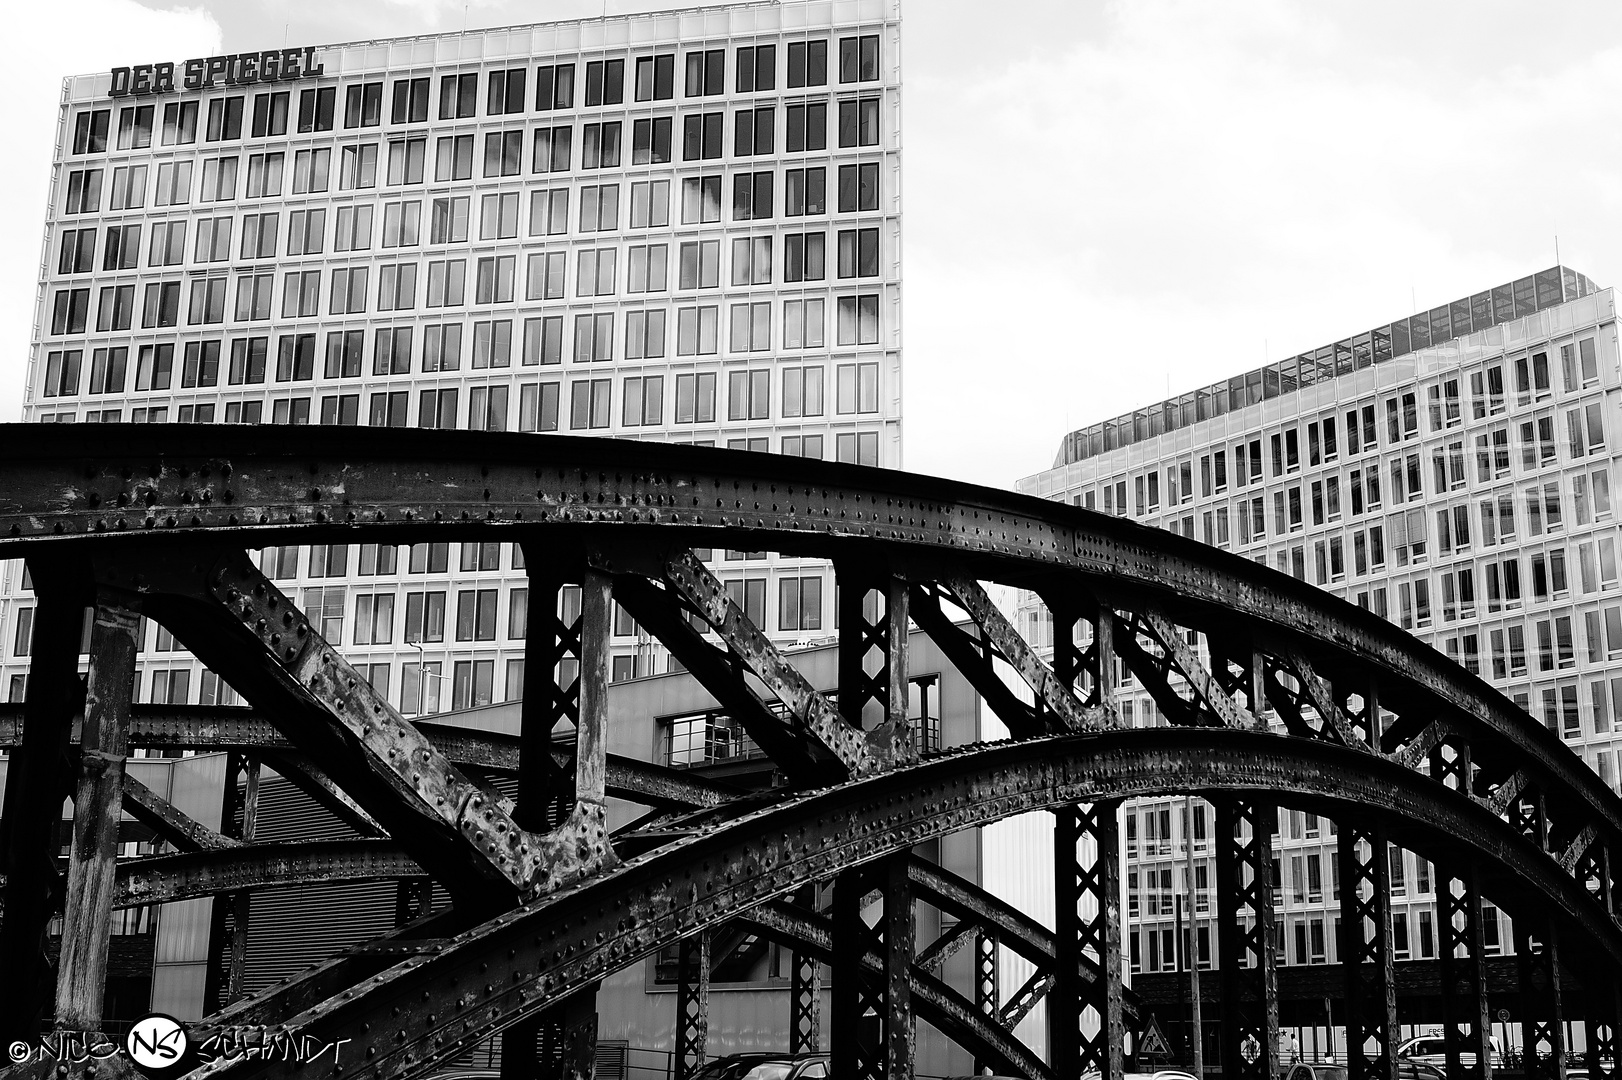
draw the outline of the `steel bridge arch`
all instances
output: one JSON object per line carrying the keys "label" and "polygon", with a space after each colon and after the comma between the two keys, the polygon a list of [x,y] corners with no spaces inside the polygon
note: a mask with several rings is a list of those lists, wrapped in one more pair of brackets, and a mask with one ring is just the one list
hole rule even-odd
{"label": "steel bridge arch", "polygon": [[[1411,771],[1343,748],[1257,732],[1138,729],[983,745],[883,775],[796,797],[722,828],[672,845],[448,939],[429,939],[410,955],[316,1010],[279,1016],[274,996],[224,1011],[217,1023],[269,1024],[377,1051],[345,1076],[400,1075],[430,1067],[545,1005],[648,955],[665,942],[689,935],[814,882],[907,850],[921,841],[1022,813],[1127,797],[1192,792],[1211,797],[1266,793],[1288,804],[1331,812],[1374,811],[1401,826],[1405,846],[1443,862],[1462,843],[1493,866],[1482,892],[1513,914],[1554,909],[1597,969],[1622,970],[1622,929],[1595,920],[1583,894],[1524,836],[1462,795],[1434,801]],[[238,1062],[208,1067],[199,1076],[291,1075],[292,1064]],[[447,1010],[426,1024],[412,1004],[423,999]]]}
{"label": "steel bridge arch", "polygon": [[[578,700],[551,691],[543,722],[585,717],[572,780],[547,752],[528,756],[531,796],[578,797],[565,825],[547,832],[529,811],[492,805],[433,742],[378,702],[278,590],[232,549],[290,543],[508,538],[546,552],[545,581],[586,580],[597,612],[538,644],[600,661],[603,607],[611,591],[747,723],[798,789],[867,784],[889,774],[910,775],[904,724],[882,679],[905,669],[904,629],[909,618],[936,640],[1019,741],[1091,731],[1112,738],[1116,660],[1145,686],[1171,723],[1217,740],[1280,718],[1296,763],[1330,752],[1397,779],[1412,801],[1405,814],[1356,832],[1357,847],[1383,852],[1389,827],[1462,799],[1540,856],[1514,864],[1552,897],[1560,929],[1594,948],[1560,949],[1560,964],[1585,972],[1591,997],[1611,1002],[1595,1030],[1614,1041],[1618,974],[1608,941],[1618,922],[1622,802],[1555,737],[1487,686],[1379,618],[1249,562],[1183,538],[1066,506],[930,478],[796,459],[602,440],[446,432],[301,430],[296,446],[266,428],[9,429],[8,487],[0,493],[0,551],[35,566],[45,647],[37,652],[20,753],[47,766],[12,789],[45,802],[68,771],[66,721],[83,710],[94,737],[127,731],[133,711],[96,678],[100,658],[112,672],[133,610],[156,615],[198,656],[277,718],[283,734],[311,759],[314,777],[376,828],[400,835],[437,878],[485,883],[464,893],[471,906],[485,891],[545,906],[619,876],[600,815],[606,764],[595,747],[601,677],[584,678]],[[885,615],[867,625],[854,606],[840,630],[843,665],[837,710],[805,686],[685,549],[700,544],[832,558],[842,581],[885,598]],[[39,822],[22,823],[8,790],[8,909],[36,922],[52,902],[41,871]],[[1055,613],[1055,656],[1046,664],[989,602],[982,580],[1034,589]],[[730,833],[750,818],[724,802],[701,811],[666,814],[632,867],[660,857],[663,835]],[[73,700],[78,606],[98,608],[88,711]],[[1252,845],[1219,893],[1261,915],[1266,869]],[[1470,931],[1477,859],[1456,855],[1445,920]],[[741,682],[745,668],[791,706],[789,723],[776,723]],[[116,808],[119,790],[79,769],[80,800]],[[1027,706],[1000,684],[992,662],[1005,661],[1031,685],[1037,705]],[[1379,859],[1342,864],[1374,892],[1368,916],[1378,924]],[[108,903],[92,873],[68,902]],[[947,605],[968,612],[978,633],[964,635],[942,614]],[[1267,946],[1252,936],[1221,948],[1248,950],[1264,971]],[[1077,888],[1099,888],[1109,869],[1077,867]],[[851,719],[875,702],[886,719],[865,729]],[[696,615],[723,647],[683,628]],[[1553,929],[1536,937],[1553,970]],[[864,675],[861,658],[878,654],[881,676]],[[1490,882],[1516,911],[1513,882]],[[1382,1030],[1375,1002],[1363,1030]],[[1110,828],[1097,816],[1073,828]],[[990,763],[1003,747],[974,750]],[[1063,929],[1096,936],[1102,925]]]}

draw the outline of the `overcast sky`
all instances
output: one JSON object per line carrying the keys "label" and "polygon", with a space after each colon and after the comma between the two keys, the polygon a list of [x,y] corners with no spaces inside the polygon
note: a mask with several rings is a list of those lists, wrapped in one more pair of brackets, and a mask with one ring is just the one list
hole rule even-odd
{"label": "overcast sky", "polygon": [[[903,18],[904,455],[907,469],[1002,486],[1048,466],[1065,431],[1553,265],[1557,234],[1562,260],[1607,286],[1617,281],[1622,222],[1622,3],[1417,2],[1412,0],[1032,1],[907,0]],[[10,104],[0,237],[0,420],[18,418],[40,264],[42,227],[62,76],[144,61],[665,8],[638,0],[207,0],[190,8],[135,0],[54,0],[15,11],[0,92]]]}

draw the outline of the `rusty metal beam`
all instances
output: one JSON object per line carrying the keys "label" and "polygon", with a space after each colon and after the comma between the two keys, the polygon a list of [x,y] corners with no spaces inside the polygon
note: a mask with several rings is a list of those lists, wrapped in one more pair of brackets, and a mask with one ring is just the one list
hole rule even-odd
{"label": "rusty metal beam", "polygon": [[860,543],[947,554],[977,579],[1028,578],[1034,566],[1049,574],[1108,579],[1125,602],[1135,595],[1176,600],[1182,621],[1213,634],[1242,624],[1302,640],[1314,657],[1328,651],[1405,689],[1381,700],[1425,699],[1469,720],[1474,741],[1492,742],[1506,760],[1524,750],[1555,789],[1573,792],[1579,817],[1599,813],[1612,833],[1622,829],[1622,808],[1589,771],[1488,688],[1414,648],[1406,635],[1370,613],[1330,599],[1308,586],[1184,538],[1049,502],[946,482],[832,464],[600,441],[464,432],[367,432],[319,431],[289,448],[253,429],[44,431],[19,432],[12,462],[15,500],[0,510],[0,544],[18,546],[97,536],[125,542],[137,534],[202,537],[229,535],[234,542],[319,542],[364,528],[403,537],[442,536],[498,523],[519,530],[564,526],[608,532],[680,524],[697,542],[778,547],[833,555]]}
{"label": "rusty metal beam", "polygon": [[633,618],[660,640],[692,675],[745,730],[796,786],[815,786],[838,779],[838,762],[803,733],[786,725],[750,685],[736,657],[708,642],[688,623],[672,589],[660,589],[640,576],[625,574],[616,578],[616,598]]}
{"label": "rusty metal beam", "polygon": [[689,550],[678,550],[667,557],[663,567],[664,580],[718,635],[735,657],[756,676],[788,709],[796,724],[852,778],[885,768],[889,759],[882,745],[865,737],[862,732],[846,723],[834,706],[827,701],[727,596],[724,586]]}
{"label": "rusty metal beam", "polygon": [[[1622,931],[1595,913],[1588,895],[1550,871],[1547,858],[1509,826],[1457,792],[1435,793],[1426,778],[1369,755],[1328,744],[1224,730],[1154,729],[1005,743],[928,762],[787,802],[724,828],[700,834],[458,937],[442,951],[404,966],[341,1005],[306,1012],[303,1028],[319,1038],[348,1037],[377,1050],[356,1073],[390,1070],[409,1052],[415,1067],[427,1068],[531,1011],[648,954],[662,943],[733,917],[815,879],[820,881],[929,839],[1009,815],[1104,798],[1188,790],[1235,793],[1280,790],[1329,810],[1406,814],[1407,844],[1432,855],[1473,848],[1510,910],[1525,909],[1528,887],[1536,889],[1536,902],[1586,942],[1585,968],[1622,961]],[[463,986],[492,986],[478,997],[480,1011],[465,1030],[453,1004]]]}
{"label": "rusty metal beam", "polygon": [[125,772],[123,776],[122,807],[138,820],[152,828],[160,838],[182,852],[189,852],[237,846],[241,842],[230,839],[190,818],[133,776]]}
{"label": "rusty metal beam", "polygon": [[[129,728],[131,746],[167,750],[266,752],[284,761],[297,761],[306,772],[314,767],[296,755],[294,745],[266,719],[251,708],[238,706],[177,706],[134,703]],[[675,809],[719,805],[743,793],[739,788],[680,770],[610,753],[606,758],[605,788],[611,796],[651,806]],[[448,759],[457,765],[501,772],[518,772],[519,740],[509,735],[420,720],[413,725]],[[0,749],[16,750],[21,744],[21,705],[0,703]],[[553,747],[552,757],[560,766],[573,761],[572,749]],[[381,836],[381,827],[374,822],[367,826]],[[351,799],[350,810],[359,811]]]}
{"label": "rusty metal beam", "polygon": [[[1114,608],[1163,612],[1162,640],[1171,647],[1190,629],[1216,645],[1251,641],[1245,686],[1224,658],[1210,674],[1222,691],[1259,709],[1269,666],[1278,708],[1293,737],[1255,751],[1276,771],[1260,789],[1323,807],[1352,806],[1342,793],[1318,791],[1323,742],[1379,743],[1397,762],[1364,753],[1364,768],[1406,799],[1366,793],[1401,843],[1442,860],[1476,857],[1464,837],[1475,826],[1488,841],[1480,890],[1515,915],[1549,913],[1573,963],[1602,989],[1615,989],[1616,888],[1613,853],[1622,849],[1622,803],[1552,736],[1493,693],[1375,618],[1280,576],[1173,536],[1036,500],[848,467],[619,445],[450,433],[430,439],[314,433],[315,447],[287,451],[254,432],[108,432],[36,433],[19,449],[15,501],[0,510],[0,542],[24,551],[69,545],[107,570],[106,583],[140,588],[155,618],[188,627],[198,648],[240,652],[244,633],[196,583],[214,556],[180,537],[263,543],[484,538],[499,523],[503,538],[546,545],[565,535],[583,550],[667,550],[660,531],[679,524],[685,542],[820,555],[876,567],[932,566],[932,580],[1032,584],[1082,598],[1106,591]],[[579,882],[558,898],[562,910],[594,896],[625,914],[597,930],[616,958],[642,945],[644,927],[679,916],[642,907],[655,895],[701,907],[721,893],[746,907],[781,882],[806,881],[765,831],[736,866],[678,865],[626,895]],[[281,661],[242,664],[225,675],[252,700],[276,701],[299,749],[396,834],[416,823],[386,775],[353,753],[354,732],[286,694]],[[803,820],[793,800],[771,807],[738,800],[646,837],[670,848],[640,855],[630,877],[725,838]],[[933,835],[936,823],[908,816],[909,795],[894,790],[843,825],[854,830],[839,852],[805,849],[829,875],[887,856],[870,837],[881,832],[892,845]],[[1106,702],[1116,617],[1103,609],[1087,653],[1057,657],[1052,679],[1073,701],[1077,669],[1098,665],[1097,704]],[[577,957],[598,954],[589,942],[530,957],[546,1003],[591,983]],[[1172,774],[1220,797],[1238,791],[1203,784],[1187,762],[1140,760],[1106,797],[1137,795]],[[1017,634],[1001,644],[960,634],[945,640],[986,673],[999,657],[1023,671]],[[428,1067],[442,1048],[404,1031],[388,1067],[401,1074]],[[467,857],[459,840],[409,836],[441,877]],[[1038,686],[1038,717],[1009,712],[1016,736],[1068,725]],[[997,815],[1026,798],[1018,782],[973,794]],[[605,793],[607,766],[586,732],[588,794]],[[316,1008],[314,1023],[342,1022],[369,1009],[358,1000]],[[535,907],[483,929],[497,937],[553,905]],[[573,918],[538,926],[573,942]],[[440,953],[416,958],[420,967],[455,966]],[[998,748],[966,752],[982,763],[1001,761]],[[953,816],[949,793],[935,792],[937,813]],[[346,453],[341,467],[321,455],[323,447]],[[1457,815],[1445,831],[1431,820],[1444,811]],[[508,960],[542,944],[511,944]],[[418,977],[415,967],[392,976],[403,985]],[[902,767],[905,779],[936,775]],[[451,947],[464,952],[484,931]]]}
{"label": "rusty metal beam", "polygon": [[[909,989],[918,1016],[979,1057],[993,1061],[1001,1072],[1026,1076],[1038,1080],[1055,1080],[1042,1058],[1012,1036],[1008,1029],[978,1012],[977,1007],[939,980],[914,965]],[[753,909],[745,919],[778,943],[826,962],[834,961],[832,921],[800,907],[777,902]],[[883,958],[872,950],[860,958],[864,971],[874,978],[883,972]]]}
{"label": "rusty metal beam", "polygon": [[294,753],[274,753],[265,755],[264,759],[276,772],[310,797],[360,837],[381,838],[387,835],[385,828],[362,807],[329,775],[314,761],[305,755]]}
{"label": "rusty metal beam", "polygon": [[[1147,675],[1158,683],[1171,671],[1183,678],[1204,705],[1210,719],[1225,726],[1246,729],[1265,729],[1266,725],[1249,710],[1238,704],[1218,682],[1177,628],[1162,613],[1152,610],[1135,612],[1139,633],[1147,632],[1162,650],[1166,671],[1160,671],[1160,665],[1145,663],[1149,656],[1128,633],[1118,640],[1117,651],[1131,662],[1136,653],[1133,669],[1142,678]],[[1170,693],[1169,685],[1155,694],[1158,702]],[[1163,704],[1162,710],[1175,717],[1175,712],[1166,710]]]}
{"label": "rusty metal beam", "polygon": [[1018,633],[978,582],[959,573],[941,575],[941,583],[947,587],[978,628],[983,636],[1031,688],[1046,710],[1068,731],[1095,730],[1113,726],[1115,722],[1112,705],[1105,703],[1090,708],[1078,701],[1069,687],[1056,677],[1053,671]]}
{"label": "rusty metal beam", "polygon": [[400,844],[390,840],[334,840],[291,843],[246,844],[191,853],[149,857],[120,864],[114,906],[120,908],[168,902],[228,892],[313,883],[379,881],[420,875],[424,872]]}
{"label": "rusty metal beam", "polygon": [[10,759],[0,831],[0,868],[8,883],[0,932],[0,1036],[9,1044],[18,1040],[33,1045],[51,1005],[54,974],[47,950],[48,925],[60,906],[63,884],[57,869],[62,804],[73,787],[68,745],[72,723],[82,710],[84,689],[78,677],[78,660],[85,604],[89,602],[81,567],[58,563],[42,552],[29,560],[37,598],[24,710],[26,724],[21,742]]}
{"label": "rusty metal beam", "polygon": [[939,593],[928,586],[914,582],[910,592],[910,612],[913,619],[971,684],[995,716],[1007,727],[1014,738],[1026,738],[1063,731],[1060,718],[1039,713],[1030,705],[1021,700],[1003,681],[993,665],[994,652],[984,638],[969,633],[954,624],[942,608]]}
{"label": "rusty metal beam", "polygon": [[138,597],[110,590],[98,590],[91,636],[90,661],[79,755],[79,770],[57,980],[55,1011],[57,1026],[71,1030],[100,1031],[106,986],[107,956],[115,888],[120,811],[124,790],[128,711],[132,695],[141,616]]}

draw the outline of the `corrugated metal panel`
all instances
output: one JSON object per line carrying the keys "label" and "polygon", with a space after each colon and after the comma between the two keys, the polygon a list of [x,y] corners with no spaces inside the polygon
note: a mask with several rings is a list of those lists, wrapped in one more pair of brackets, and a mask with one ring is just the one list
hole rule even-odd
{"label": "corrugated metal panel", "polygon": [[[317,886],[263,891],[253,896],[250,909],[244,988],[253,994],[352,945],[374,938],[393,930],[398,886],[392,882]],[[264,842],[346,838],[357,835],[349,827],[282,776],[267,772],[261,780],[255,841]]]}
{"label": "corrugated metal panel", "polygon": [[359,835],[284,777],[268,771],[262,775],[259,793],[259,805],[255,836],[257,842],[352,838]]}
{"label": "corrugated metal panel", "polygon": [[348,947],[377,937],[394,929],[397,885],[386,882],[349,885],[327,885],[265,891],[253,896],[250,910],[244,989],[252,994],[299,972]]}

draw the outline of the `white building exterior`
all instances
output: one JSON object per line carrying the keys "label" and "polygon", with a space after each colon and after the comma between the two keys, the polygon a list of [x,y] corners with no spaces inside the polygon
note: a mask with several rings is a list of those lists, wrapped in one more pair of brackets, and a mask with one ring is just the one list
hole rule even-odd
{"label": "white building exterior", "polygon": [[[1622,448],[1622,369],[1619,365],[1615,294],[1566,267],[1543,272],[1067,435],[1053,467],[1019,482],[1019,491],[1132,518],[1203,540],[1309,582],[1387,618],[1491,683],[1558,734],[1612,787],[1618,786],[1622,709],[1622,593],[1613,482]],[[1187,896],[1183,799],[1132,802],[1124,811],[1129,962],[1134,972],[1175,971],[1175,895]],[[1280,963],[1324,965],[1338,960],[1338,875],[1333,824],[1308,813],[1281,810],[1274,852]],[[1393,931],[1398,960],[1437,956],[1433,869],[1413,853],[1392,849]],[[1203,959],[1214,945],[1209,808],[1195,803],[1196,916]],[[1163,723],[1149,694],[1124,671],[1117,708],[1135,726]],[[1509,920],[1490,909],[1485,924],[1488,952],[1513,950]],[[1051,624],[1028,598],[1020,628],[1050,646]]]}
{"label": "white building exterior", "polygon": [[[65,80],[23,419],[46,422],[328,423],[590,433],[900,466],[900,44],[897,0],[810,0],[623,16],[186,61],[144,69]],[[266,551],[264,566],[406,715],[517,699],[527,602],[525,578],[508,545],[438,545],[399,550],[356,545]],[[803,561],[715,551],[715,569],[755,621],[781,642],[830,636],[835,592],[827,569]],[[138,701],[229,701],[230,692],[154,628],[140,662]],[[0,681],[13,701],[23,693],[33,605],[19,562],[7,563],[0,589]],[[616,625],[615,678],[666,671],[664,650],[622,617]]]}

